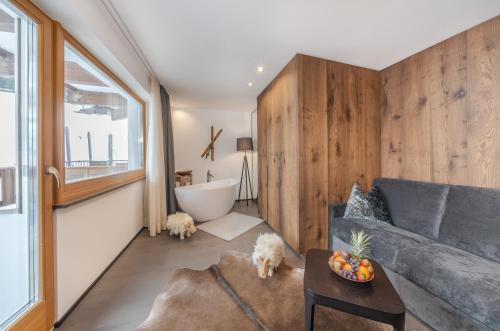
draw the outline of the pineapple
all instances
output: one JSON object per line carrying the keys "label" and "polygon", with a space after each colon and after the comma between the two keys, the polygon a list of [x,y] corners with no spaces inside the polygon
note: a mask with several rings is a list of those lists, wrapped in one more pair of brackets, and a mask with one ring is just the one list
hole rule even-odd
{"label": "pineapple", "polygon": [[357,260],[361,260],[370,255],[370,251],[369,242],[372,236],[368,236],[363,230],[357,232],[353,230],[351,233],[351,239],[350,243],[351,247],[351,251],[350,252],[352,257]]}

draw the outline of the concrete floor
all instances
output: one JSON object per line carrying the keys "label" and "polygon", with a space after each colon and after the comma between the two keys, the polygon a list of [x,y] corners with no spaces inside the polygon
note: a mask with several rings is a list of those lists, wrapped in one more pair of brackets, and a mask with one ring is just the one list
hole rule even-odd
{"label": "concrete floor", "polygon": [[[64,331],[68,330],[77,331],[115,331],[132,330],[142,322],[148,315],[154,300],[157,295],[164,286],[175,269],[180,268],[204,269],[218,262],[222,253],[227,250],[234,250],[251,253],[256,238],[260,233],[273,232],[267,224],[263,223],[231,241],[227,242],[199,230],[192,238],[182,241],[169,235],[164,232],[153,238],[149,237],[147,231],[143,230],[122,255],[81,302],[57,331]],[[233,211],[258,217],[256,205],[252,203],[248,208],[243,202],[234,206]],[[287,263],[296,267],[303,267],[304,261],[287,248]],[[409,314],[407,320],[407,330],[428,330]]]}

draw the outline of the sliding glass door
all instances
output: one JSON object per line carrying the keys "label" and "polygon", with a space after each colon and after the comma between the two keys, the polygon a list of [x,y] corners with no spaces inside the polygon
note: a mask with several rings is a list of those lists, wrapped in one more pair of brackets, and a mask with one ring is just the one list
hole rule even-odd
{"label": "sliding glass door", "polygon": [[[43,73],[40,69],[40,25],[36,22],[21,8],[8,1],[0,0],[0,270],[0,330],[18,324],[37,306],[38,317],[44,320],[48,309],[40,304],[46,302],[46,289],[43,282],[47,278],[43,264],[47,257],[43,248],[47,243],[44,236],[46,211],[43,202],[47,202],[44,196],[44,176],[42,170],[41,153],[44,149],[40,139],[42,101],[39,75]],[[31,328],[32,321],[27,321],[22,328]]]}

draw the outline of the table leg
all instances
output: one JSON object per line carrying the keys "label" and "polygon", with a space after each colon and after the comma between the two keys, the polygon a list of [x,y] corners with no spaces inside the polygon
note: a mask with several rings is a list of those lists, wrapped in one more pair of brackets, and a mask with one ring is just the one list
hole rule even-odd
{"label": "table leg", "polygon": [[306,294],[305,297],[305,330],[308,331],[312,331],[314,326],[314,316],[315,304],[315,300],[311,298]]}
{"label": "table leg", "polygon": [[393,329],[396,331],[405,331],[405,314],[402,314],[395,322],[393,325]]}

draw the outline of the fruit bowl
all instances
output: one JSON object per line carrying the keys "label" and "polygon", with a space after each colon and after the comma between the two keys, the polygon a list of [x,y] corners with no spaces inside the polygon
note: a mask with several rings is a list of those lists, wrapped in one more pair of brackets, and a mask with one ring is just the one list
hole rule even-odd
{"label": "fruit bowl", "polygon": [[328,263],[331,269],[338,275],[343,278],[354,282],[361,283],[366,283],[372,281],[374,278],[374,272],[373,267],[368,259],[362,259],[355,257],[348,253],[343,251],[334,251],[333,255],[329,259]]}

